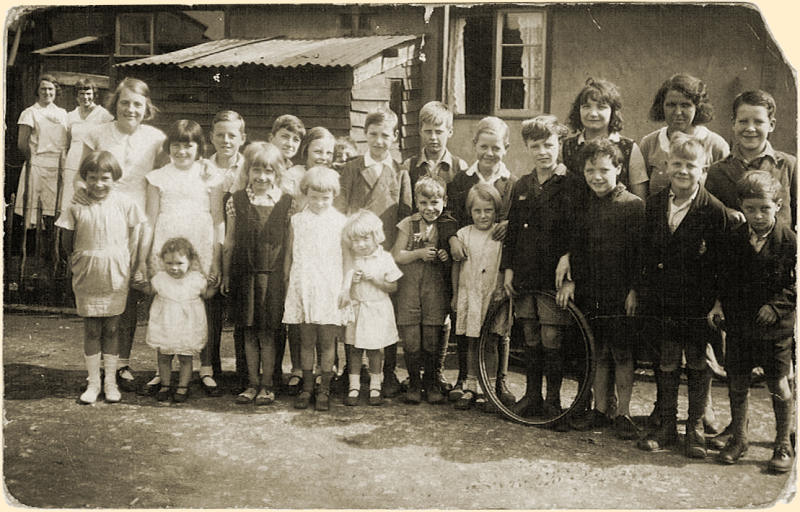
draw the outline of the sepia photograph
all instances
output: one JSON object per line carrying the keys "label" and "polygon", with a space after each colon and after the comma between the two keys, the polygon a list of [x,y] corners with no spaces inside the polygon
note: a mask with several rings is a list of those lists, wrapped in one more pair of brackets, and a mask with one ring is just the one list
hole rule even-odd
{"label": "sepia photograph", "polygon": [[10,4],[4,8],[3,163],[2,476],[5,505],[12,508],[219,509],[764,509],[797,501],[796,281],[797,245],[798,43],[784,36],[793,8],[770,2],[561,2],[372,3]]}

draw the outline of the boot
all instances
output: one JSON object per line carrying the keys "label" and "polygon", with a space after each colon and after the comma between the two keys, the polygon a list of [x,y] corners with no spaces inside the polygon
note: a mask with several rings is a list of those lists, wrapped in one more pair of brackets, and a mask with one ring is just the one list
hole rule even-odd
{"label": "boot", "polygon": [[510,339],[506,337],[498,339],[498,367],[495,385],[495,391],[498,398],[505,406],[510,407],[516,403],[516,398],[507,387],[506,378],[508,370],[508,364],[510,349]]}
{"label": "boot", "polygon": [[689,403],[688,418],[686,423],[685,449],[687,457],[694,458],[705,458],[707,454],[704,432],[703,421],[703,415],[708,398],[709,384],[706,370],[699,370],[687,369],[688,377],[688,398]]}
{"label": "boot", "polygon": [[303,370],[303,377],[302,392],[298,394],[295,400],[294,407],[297,409],[307,409],[310,404],[314,387],[314,378],[312,370]]}
{"label": "boot", "polygon": [[660,405],[662,401],[661,381],[662,382],[660,369],[657,366],[653,368],[654,377],[656,384],[656,399],[653,405],[653,409],[647,419],[648,426],[655,428],[659,428],[661,415],[660,409]]}
{"label": "boot", "polygon": [[422,386],[420,374],[420,352],[404,352],[404,353],[409,376],[409,387],[406,393],[405,402],[412,404],[419,404],[422,400],[421,392],[422,390]]}
{"label": "boot", "polygon": [[724,447],[720,452],[718,458],[719,462],[730,465],[735,463],[746,453],[748,448],[747,431],[748,420],[747,416],[748,412],[748,389],[742,391],[737,391],[729,390],[729,396],[731,412],[730,437]]}
{"label": "boot", "polygon": [[435,375],[436,355],[427,351],[421,351],[424,367],[423,386],[426,392],[427,398],[427,402],[430,404],[438,404],[443,402],[444,398],[439,389],[438,385],[435,380]]}
{"label": "boot", "polygon": [[400,391],[400,384],[395,373],[397,358],[397,342],[384,348],[384,355],[382,392],[384,397],[391,398],[397,395]]}
{"label": "boot", "polygon": [[121,401],[121,396],[116,379],[116,371],[118,364],[119,357],[117,355],[103,354],[105,374],[104,381],[104,389],[105,401],[108,403],[117,403]]}
{"label": "boot", "polygon": [[329,404],[330,386],[333,375],[333,372],[322,372],[319,390],[315,398],[315,411],[329,411]]}
{"label": "boot", "polygon": [[678,391],[680,380],[680,369],[670,372],[659,371],[659,377],[661,392],[660,402],[658,408],[660,415],[659,425],[658,429],[637,443],[637,448],[647,451],[656,451],[665,449],[678,443],[677,420],[677,413]]}
{"label": "boot", "polygon": [[79,396],[79,402],[83,404],[91,404],[95,403],[101,391],[100,363],[101,355],[102,354],[98,353],[90,356],[85,356],[85,360],[88,374],[88,384],[86,390]]}
{"label": "boot", "polygon": [[784,400],[773,394],[772,398],[774,413],[776,420],[776,433],[775,446],[772,457],[768,464],[769,471],[780,473],[784,473],[790,471],[793,465],[794,459],[792,446],[790,442],[790,432],[792,421],[792,398]]}
{"label": "boot", "polygon": [[526,346],[525,351],[526,377],[526,388],[524,396],[515,404],[511,408],[514,413],[520,416],[535,416],[541,414],[543,405],[542,390],[542,381],[544,366],[544,356],[541,344],[534,346]]}

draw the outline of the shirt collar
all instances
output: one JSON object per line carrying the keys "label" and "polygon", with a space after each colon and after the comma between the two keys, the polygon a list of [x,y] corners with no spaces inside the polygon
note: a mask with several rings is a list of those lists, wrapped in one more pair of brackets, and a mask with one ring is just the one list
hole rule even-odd
{"label": "shirt collar", "polygon": [[752,227],[748,225],[748,231],[750,235],[751,240],[759,241],[764,240],[772,233],[775,228],[777,221],[776,221],[765,234],[761,235],[757,234],[752,228]]}
{"label": "shirt collar", "polygon": [[[620,142],[620,133],[615,131],[610,133],[606,138],[616,143]],[[578,136],[577,141],[578,145],[584,144],[586,140],[585,137],[585,132],[581,131]]]}
{"label": "shirt collar", "polygon": [[477,170],[477,160],[465,172],[465,174],[470,177],[477,174],[479,181],[491,184],[500,179],[507,179],[512,175],[503,162],[499,162],[497,169],[489,179],[485,179]]}
{"label": "shirt collar", "polygon": [[[665,126],[660,129],[658,137],[660,147],[665,153],[669,153],[670,141],[669,137],[667,135],[667,127]],[[704,142],[708,135],[709,131],[705,126],[699,125],[695,127],[695,132],[690,137],[700,140],[702,142]]]}
{"label": "shirt collar", "polygon": [[[279,201],[283,194],[282,190],[278,187],[274,187],[267,191],[266,195],[275,203]],[[256,196],[249,183],[248,183],[245,189],[248,197],[251,203]]]}
{"label": "shirt collar", "polygon": [[445,148],[444,152],[441,158],[437,161],[430,160],[426,157],[424,148],[423,148],[420,155],[419,164],[426,163],[431,167],[429,168],[434,168],[437,164],[442,163],[446,163],[451,170],[453,166],[452,156],[448,149]]}
{"label": "shirt collar", "polygon": [[674,198],[676,197],[674,193],[670,187],[669,192],[670,206],[678,209],[679,210],[687,207],[693,203],[699,192],[700,186],[698,185],[696,189],[691,196],[688,201],[680,206],[674,206]]}
{"label": "shirt collar", "polygon": [[[243,162],[243,155],[237,151],[233,158],[233,163],[226,169],[238,169]],[[208,159],[215,167],[219,169],[224,169],[217,164],[217,153],[215,153],[208,158]]]}
{"label": "shirt collar", "polygon": [[378,164],[382,164],[385,166],[391,167],[393,162],[391,155],[389,154],[381,161],[375,161],[370,154],[368,150],[364,155],[365,167],[370,167],[374,166]]}
{"label": "shirt collar", "polygon": [[762,158],[767,157],[771,158],[774,163],[776,160],[776,155],[771,143],[767,140],[764,150],[755,157],[748,160],[743,156],[742,156],[739,144],[735,144],[732,151],[733,156],[747,165],[751,162],[759,160]]}

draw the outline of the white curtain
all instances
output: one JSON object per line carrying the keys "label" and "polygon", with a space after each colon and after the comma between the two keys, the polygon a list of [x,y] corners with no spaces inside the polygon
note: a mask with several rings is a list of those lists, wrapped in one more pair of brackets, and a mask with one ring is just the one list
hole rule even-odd
{"label": "white curtain", "polygon": [[454,113],[459,114],[466,113],[465,84],[464,47],[464,30],[466,23],[466,19],[462,18],[456,18],[453,22],[453,28],[450,39],[448,55],[449,59],[447,63],[447,71],[448,86],[446,90],[447,96],[445,101]]}
{"label": "white curtain", "polygon": [[[508,18],[515,17],[519,27],[520,36],[523,44],[522,60],[521,65],[523,72],[523,76],[541,78],[541,54],[543,47],[543,38],[542,15],[537,13],[510,14]],[[540,95],[538,90],[532,90],[534,81],[525,79],[523,83],[525,92],[524,103],[525,108],[540,110],[541,105],[539,105]],[[534,47],[527,45],[539,45]]]}

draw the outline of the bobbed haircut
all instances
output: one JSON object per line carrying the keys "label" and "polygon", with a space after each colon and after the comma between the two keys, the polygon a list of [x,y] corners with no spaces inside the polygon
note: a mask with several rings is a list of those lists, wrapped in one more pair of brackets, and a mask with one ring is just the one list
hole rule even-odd
{"label": "bobbed haircut", "polygon": [[243,136],[246,134],[245,127],[245,121],[243,117],[237,112],[232,110],[224,110],[216,113],[213,118],[211,126],[212,128],[212,133],[215,125],[220,122],[240,122],[240,131]]}
{"label": "bobbed haircut", "polygon": [[439,125],[442,124],[449,129],[453,127],[453,113],[445,103],[438,101],[429,101],[419,110],[419,123],[420,129],[425,124]]}
{"label": "bobbed haircut", "polygon": [[502,199],[496,187],[485,183],[479,183],[472,186],[468,192],[466,199],[466,208],[468,212],[471,210],[477,200],[487,201],[493,203],[496,214],[497,215],[502,207]]}
{"label": "bobbed haircut", "polygon": [[83,91],[88,90],[92,90],[94,100],[97,100],[98,95],[99,91],[97,85],[89,78],[81,78],[75,82],[74,87],[76,94]]}
{"label": "bobbed haircut", "polygon": [[163,244],[158,256],[163,259],[167,254],[176,253],[183,255],[189,260],[190,264],[197,262],[198,258],[198,254],[190,241],[183,237],[176,237],[168,239],[164,244]]}
{"label": "bobbed haircut", "polygon": [[364,131],[366,132],[371,124],[386,124],[387,126],[391,126],[393,132],[397,130],[398,124],[398,118],[395,112],[386,107],[380,107],[375,110],[367,114],[364,124]]}
{"label": "bobbed haircut", "polygon": [[329,140],[332,144],[332,146],[335,150],[336,139],[327,128],[320,126],[315,126],[309,130],[301,142],[298,152],[300,156],[302,164],[305,164],[308,158],[308,148],[311,143],[316,140],[325,139]]}
{"label": "bobbed haircut", "polygon": [[739,107],[744,104],[754,106],[761,106],[766,108],[770,119],[774,119],[776,110],[776,103],[773,96],[768,92],[761,90],[749,90],[741,93],[734,99],[732,111],[732,119],[735,120]]}
{"label": "bobbed haircut", "polygon": [[507,147],[509,144],[509,126],[501,119],[494,116],[488,116],[481,119],[478,123],[475,134],[473,139],[473,143],[476,144],[480,135],[485,133],[489,134],[493,134],[499,137]]}
{"label": "bobbed haircut", "polygon": [[103,174],[107,172],[111,173],[113,180],[118,181],[122,176],[122,170],[118,161],[114,155],[107,151],[94,151],[87,154],[81,162],[79,169],[79,174],[82,179],[86,180],[89,173],[98,173]]}
{"label": "bobbed haircut", "polygon": [[270,169],[280,178],[286,170],[286,163],[282,153],[276,146],[270,143],[262,141],[254,141],[246,146],[243,152],[244,162],[244,168],[247,176],[249,176],[250,170],[253,166],[258,166]]}
{"label": "bobbed haircut", "polygon": [[385,235],[383,231],[383,224],[380,218],[374,213],[365,209],[361,209],[348,218],[342,230],[342,239],[346,246],[351,248],[353,240],[370,236],[372,237],[376,244],[380,245],[385,239]]}
{"label": "bobbed haircut", "polygon": [[713,107],[708,97],[707,87],[703,81],[691,75],[685,74],[677,74],[664,81],[655,96],[649,114],[650,120],[660,122],[665,120],[665,116],[663,106],[666,95],[669,91],[673,90],[679,92],[688,98],[695,106],[695,115],[692,121],[692,125],[698,125],[705,124],[713,120]]}
{"label": "bobbed haircut", "polygon": [[780,182],[767,171],[759,170],[755,170],[746,173],[737,184],[737,191],[740,201],[747,199],[768,199],[777,202],[781,199],[782,187]]}
{"label": "bobbed haircut", "polygon": [[133,93],[138,94],[144,97],[146,102],[146,107],[143,121],[149,121],[155,118],[159,110],[153,104],[151,100],[150,90],[148,86],[144,81],[134,78],[126,77],[118,84],[114,92],[107,102],[106,106],[107,110],[113,114],[116,118],[117,108],[117,104],[122,91],[126,89]]}
{"label": "bobbed haircut", "polygon": [[567,120],[569,127],[576,131],[580,131],[584,128],[582,124],[580,113],[581,106],[587,103],[588,100],[592,100],[600,104],[605,104],[609,106],[611,110],[608,128],[608,133],[620,132],[623,127],[623,120],[621,112],[622,108],[622,103],[621,96],[615,84],[609,81],[602,79],[595,79],[590,77],[573,102]]}
{"label": "bobbed haircut", "polygon": [[559,142],[569,133],[568,128],[559,122],[556,116],[549,114],[545,114],[526,120],[522,122],[521,134],[524,142],[547,139],[554,135],[558,136]]}
{"label": "bobbed haircut", "polygon": [[271,130],[271,134],[274,135],[282,129],[285,129],[291,133],[298,135],[302,139],[306,133],[305,127],[302,121],[296,116],[289,114],[283,114],[274,120]]}
{"label": "bobbed haircut", "polygon": [[580,164],[579,172],[583,172],[588,161],[595,162],[598,157],[608,156],[611,162],[614,167],[619,167],[622,161],[623,156],[617,144],[607,138],[599,138],[586,142],[580,150],[578,156]]}
{"label": "bobbed haircut", "polygon": [[340,192],[340,175],[334,170],[328,167],[322,166],[315,166],[307,170],[300,183],[300,190],[302,194],[306,195],[310,189],[320,193],[331,192],[334,197],[338,196]]}
{"label": "bobbed haircut", "polygon": [[414,191],[415,197],[422,196],[429,198],[446,198],[446,185],[444,181],[438,177],[424,176],[417,181],[414,187]]}
{"label": "bobbed haircut", "polygon": [[680,158],[693,161],[700,161],[704,162],[704,167],[707,159],[707,152],[702,142],[698,139],[680,132],[676,132],[670,139],[669,158]]}
{"label": "bobbed haircut", "polygon": [[200,125],[192,120],[183,119],[173,122],[166,131],[166,137],[163,146],[165,152],[169,154],[170,144],[181,143],[196,143],[198,147],[196,158],[198,160],[204,157],[206,148],[204,133]]}
{"label": "bobbed haircut", "polygon": [[61,93],[61,85],[56,79],[54,75],[47,73],[43,73],[45,74],[40,75],[36,83],[36,88],[35,95],[38,99],[38,90],[41,85],[41,82],[46,81],[52,83],[55,89],[55,97],[58,98]]}

